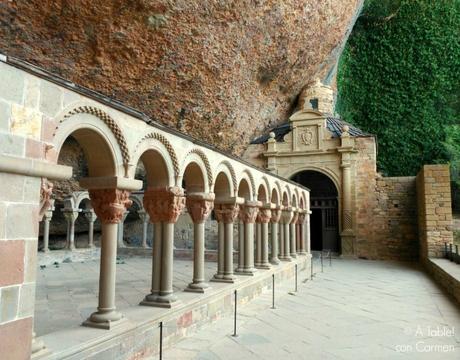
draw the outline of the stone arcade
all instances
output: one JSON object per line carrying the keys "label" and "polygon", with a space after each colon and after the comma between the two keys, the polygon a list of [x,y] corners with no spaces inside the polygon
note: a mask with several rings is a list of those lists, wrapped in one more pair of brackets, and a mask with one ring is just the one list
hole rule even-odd
{"label": "stone arcade", "polygon": [[[141,113],[15,59],[2,57],[0,67],[3,81],[0,85],[1,114],[0,133],[0,176],[3,186],[0,199],[0,285],[2,300],[2,316],[0,320],[1,352],[9,354],[9,359],[23,359],[29,356],[49,358],[87,358],[123,348],[129,352],[119,356],[133,357],[152,353],[157,345],[148,341],[133,342],[134,335],[153,340],[152,332],[161,318],[172,321],[184,314],[191,313],[199,297],[213,296],[214,305],[202,318],[214,318],[232,303],[227,300],[231,290],[237,287],[257,292],[275,274],[281,277],[293,276],[294,263],[306,268],[310,267],[309,210],[309,189],[276,175],[264,171],[154,122]],[[56,340],[52,346],[42,339],[32,337],[34,325],[34,297],[36,277],[38,222],[44,221],[44,251],[48,250],[49,223],[53,209],[53,181],[71,178],[72,168],[57,164],[62,145],[69,136],[75,138],[83,149],[88,166],[88,177],[81,179],[80,186],[88,191],[77,193],[65,201],[64,213],[68,224],[67,248],[74,250],[74,226],[82,200],[89,227],[89,247],[93,246],[93,225],[96,216],[101,223],[100,266],[98,304],[94,303],[94,311],[80,328],[67,331],[64,335],[54,334]],[[143,209],[153,224],[155,233],[152,253],[151,290],[140,302],[138,317],[133,318],[116,310],[116,270],[117,246],[123,246],[119,236],[126,210],[131,204],[131,193],[142,189],[143,183],[135,178],[136,165],[143,162],[146,173],[146,186],[143,190]],[[193,222],[194,253],[193,268],[186,291],[191,293],[189,297],[173,291],[173,250],[174,224],[186,207]],[[213,209],[218,223],[218,256],[215,276],[211,279],[204,278],[204,223]],[[238,268],[233,268],[233,227],[238,223]],[[148,241],[144,232],[143,245]]]}

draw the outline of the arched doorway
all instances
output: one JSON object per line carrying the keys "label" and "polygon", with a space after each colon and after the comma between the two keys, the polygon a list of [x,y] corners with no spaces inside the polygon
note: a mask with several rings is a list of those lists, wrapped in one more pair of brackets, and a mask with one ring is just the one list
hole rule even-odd
{"label": "arched doorway", "polygon": [[338,206],[338,192],[336,187],[332,180],[327,176],[317,171],[308,170],[297,173],[291,177],[292,180],[310,189],[310,206],[312,211],[310,224],[311,228],[311,250],[330,250],[339,254],[340,250]]}

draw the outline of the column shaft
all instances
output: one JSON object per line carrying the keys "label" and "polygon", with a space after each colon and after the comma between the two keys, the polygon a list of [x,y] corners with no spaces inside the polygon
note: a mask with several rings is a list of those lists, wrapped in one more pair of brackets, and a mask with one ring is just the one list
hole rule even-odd
{"label": "column shaft", "polygon": [[285,243],[284,239],[285,235],[284,227],[284,223],[280,223],[279,238],[279,250],[280,248],[279,254],[279,258],[280,260],[284,260],[285,256]]}
{"label": "column shaft", "polygon": [[256,252],[255,265],[257,268],[260,267],[262,260],[262,234],[261,223],[257,223],[255,224],[256,234]]}
{"label": "column shaft", "polygon": [[[204,242],[205,242],[204,235],[204,223],[194,223],[194,256],[193,277],[193,281],[188,286],[186,290],[189,291],[200,292],[204,292],[206,288],[209,288],[209,284],[205,283],[204,274],[205,249]],[[223,267],[223,261],[222,264]]]}
{"label": "column shaft", "polygon": [[49,235],[50,219],[49,219],[45,217],[44,220],[43,239],[43,250],[44,252],[48,252],[49,250]]}
{"label": "column shaft", "polygon": [[158,302],[168,302],[172,299],[176,298],[173,294],[173,258],[174,228],[174,223],[163,223],[163,233],[162,256],[162,269],[161,276],[160,293],[160,297],[158,297]]}
{"label": "column shaft", "polygon": [[289,225],[290,229],[290,256],[294,258],[298,257],[297,256],[296,247],[296,237],[297,233],[296,228],[296,224],[294,223],[292,223]]}
{"label": "column shaft", "polygon": [[278,231],[279,227],[277,222],[272,222],[271,225],[272,225],[271,238],[271,258],[270,262],[275,265],[279,264],[279,260],[278,256],[279,252],[278,240]]}
{"label": "column shaft", "polygon": [[225,231],[224,246],[225,250],[224,271],[224,279],[227,280],[233,281],[235,277],[233,269],[233,223],[227,223],[223,226],[225,227]]}
{"label": "column shaft", "polygon": [[244,261],[245,255],[244,250],[245,238],[244,223],[240,221],[238,224],[238,267],[237,271],[243,271],[244,269]]}
{"label": "column shaft", "polygon": [[94,248],[94,223],[93,221],[89,221],[88,238],[88,247],[92,248],[93,246]]}
{"label": "column shaft", "polygon": [[116,311],[115,302],[116,267],[117,241],[116,243],[117,231],[117,223],[102,223],[101,252],[99,286],[98,311],[92,314],[88,320],[84,325],[96,326],[94,324],[100,324],[102,328],[110,328],[110,323],[121,319],[122,315]]}
{"label": "column shaft", "polygon": [[268,222],[261,223],[261,262],[260,267],[264,269],[270,269],[270,265],[268,255]]}
{"label": "column shaft", "polygon": [[225,254],[224,256],[225,249],[224,244],[225,240],[225,236],[224,223],[222,222],[218,222],[218,246],[217,253],[217,274],[213,275],[215,279],[222,279],[224,274],[224,262]]}
{"label": "column shaft", "polygon": [[148,247],[147,242],[148,223],[148,222],[149,221],[143,221],[142,241],[142,246],[143,248],[147,248]]}
{"label": "column shaft", "polygon": [[254,223],[244,223],[245,245],[245,252],[244,272],[252,274],[255,270],[254,265]]}

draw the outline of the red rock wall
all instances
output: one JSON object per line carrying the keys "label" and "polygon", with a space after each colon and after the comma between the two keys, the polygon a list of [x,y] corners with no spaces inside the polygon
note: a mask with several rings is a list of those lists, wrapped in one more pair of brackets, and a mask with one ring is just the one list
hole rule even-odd
{"label": "red rock wall", "polygon": [[289,0],[285,1],[271,0],[208,1],[186,0],[169,1],[163,0],[76,0],[22,0],[0,2],[0,52],[15,56],[41,66],[68,79],[116,98],[143,111],[155,119],[235,153],[241,153],[254,134],[273,124],[286,120],[300,91],[317,77],[324,79],[335,66],[341,47],[361,8],[362,0]]}

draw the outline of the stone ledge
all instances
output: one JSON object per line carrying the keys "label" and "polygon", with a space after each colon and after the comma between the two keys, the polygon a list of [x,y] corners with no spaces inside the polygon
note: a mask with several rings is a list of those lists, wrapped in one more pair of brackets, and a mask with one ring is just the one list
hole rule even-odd
{"label": "stone ledge", "polygon": [[460,265],[452,262],[446,259],[436,258],[431,258],[424,261],[425,268],[439,285],[440,285],[450,294],[454,297],[460,305]]}

